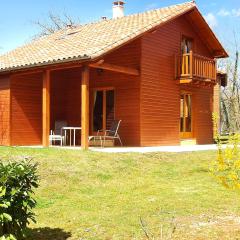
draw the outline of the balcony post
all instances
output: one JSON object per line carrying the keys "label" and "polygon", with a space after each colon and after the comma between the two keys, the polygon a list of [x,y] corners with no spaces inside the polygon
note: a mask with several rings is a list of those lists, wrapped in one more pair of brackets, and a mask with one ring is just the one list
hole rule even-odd
{"label": "balcony post", "polygon": [[193,78],[193,69],[194,65],[193,60],[193,52],[191,49],[190,54],[190,59],[189,63],[190,67],[190,78]]}

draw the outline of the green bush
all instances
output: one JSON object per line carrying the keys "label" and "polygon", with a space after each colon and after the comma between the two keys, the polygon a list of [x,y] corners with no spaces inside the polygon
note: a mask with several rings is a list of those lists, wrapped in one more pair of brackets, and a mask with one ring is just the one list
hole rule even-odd
{"label": "green bush", "polygon": [[31,221],[35,222],[35,214],[33,213],[33,209],[36,205],[36,201],[33,197],[34,193],[33,190],[38,187],[39,179],[37,173],[37,165],[32,163],[29,161],[25,160],[21,163],[17,162],[0,163],[0,240],[9,240],[22,239],[27,226]]}
{"label": "green bush", "polygon": [[[228,139],[228,140],[223,142],[221,137],[219,133],[216,131],[214,135],[215,135],[215,140],[218,146],[217,158],[214,160],[210,170],[216,178],[217,180],[221,182],[224,187],[232,189],[240,189],[240,135],[239,133],[229,134]],[[215,113],[213,116],[213,120],[215,128],[216,129],[218,129],[218,126],[219,118]],[[227,143],[224,146],[223,148],[223,143]]]}

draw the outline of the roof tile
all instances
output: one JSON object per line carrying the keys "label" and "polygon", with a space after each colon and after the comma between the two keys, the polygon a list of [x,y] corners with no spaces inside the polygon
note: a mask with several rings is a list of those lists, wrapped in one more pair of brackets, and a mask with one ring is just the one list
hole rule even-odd
{"label": "roof tile", "polygon": [[188,11],[196,5],[192,2],[189,2],[168,7],[137,14],[131,15],[116,19],[107,20],[103,20],[93,23],[86,24],[72,29],[64,29],[50,35],[41,38],[0,56],[0,71],[12,70],[16,68],[26,68],[41,64],[48,64],[55,62],[66,60],[72,61],[71,60],[91,58],[94,59],[121,45],[151,29],[171,19]]}

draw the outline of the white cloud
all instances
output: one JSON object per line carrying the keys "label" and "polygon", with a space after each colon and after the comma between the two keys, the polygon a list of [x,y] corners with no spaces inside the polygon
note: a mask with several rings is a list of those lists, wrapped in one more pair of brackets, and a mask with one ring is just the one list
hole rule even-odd
{"label": "white cloud", "polygon": [[240,17],[240,8],[236,9],[232,9],[232,14],[237,17]]}
{"label": "white cloud", "polygon": [[204,16],[207,22],[210,26],[211,27],[213,28],[217,26],[218,24],[217,18],[216,18],[214,14],[210,12],[209,14],[208,12],[208,14]]}
{"label": "white cloud", "polygon": [[240,8],[236,9],[238,8],[235,9],[227,10],[223,8],[224,9],[219,10],[217,14],[218,15],[222,17],[232,16],[233,17],[240,17]]}
{"label": "white cloud", "polygon": [[223,17],[228,16],[232,13],[231,12],[225,9],[222,9],[216,14]]}
{"label": "white cloud", "polygon": [[157,8],[158,6],[158,4],[156,3],[151,3],[147,5],[145,9],[148,11],[148,10],[152,10]]}

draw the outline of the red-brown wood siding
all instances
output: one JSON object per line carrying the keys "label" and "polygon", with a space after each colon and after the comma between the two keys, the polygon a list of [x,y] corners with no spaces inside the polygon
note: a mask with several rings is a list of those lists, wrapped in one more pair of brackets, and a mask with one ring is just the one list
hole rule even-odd
{"label": "red-brown wood siding", "polygon": [[209,144],[213,143],[213,124],[212,120],[213,106],[213,89],[203,89],[199,88],[198,90],[197,88],[193,90],[193,106],[194,112],[193,110],[194,130],[194,136],[196,139],[198,144]]}
{"label": "red-brown wood siding", "polygon": [[6,146],[10,145],[10,100],[10,80],[9,76],[0,76],[0,123],[1,121],[0,128],[0,145],[6,145]]}
{"label": "red-brown wood siding", "polygon": [[184,92],[190,92],[192,95],[192,107],[193,115],[192,113],[193,123],[193,138],[196,138],[197,142],[197,144],[209,144],[213,143],[213,124],[212,120],[213,104],[213,88],[190,87],[182,87],[181,85],[180,89]]}
{"label": "red-brown wood siding", "polygon": [[[174,78],[175,70],[174,55],[180,53],[180,48],[181,36],[184,35],[190,37],[194,40],[194,52],[209,57],[211,56],[207,48],[202,42],[195,31],[183,16],[165,25],[154,32],[148,34],[142,38],[141,90],[141,100],[140,104],[141,114],[141,146],[168,145],[180,144],[179,124],[180,112],[180,95],[181,89],[180,85],[177,85]],[[210,92],[205,89],[199,89],[195,99],[196,99],[195,108],[198,108],[195,118],[196,122],[196,138],[199,143],[210,143],[210,134],[212,134],[212,126],[211,117],[207,117],[206,119],[201,118],[199,113],[203,112],[202,106],[208,112],[207,116],[210,116],[210,108],[209,104],[205,106],[201,103],[209,102]],[[205,108],[209,105],[209,109]]]}
{"label": "red-brown wood siding", "polygon": [[32,74],[30,75],[15,76],[11,78],[11,145],[42,145],[42,74]]}
{"label": "red-brown wood siding", "polygon": [[[51,77],[50,106],[51,104],[50,111],[51,115],[50,120],[51,129],[54,130],[55,126],[55,121],[66,121],[68,126],[72,126],[79,127],[81,126],[81,69],[76,67],[75,69],[71,69],[59,71],[52,72]],[[77,144],[80,144],[80,133],[78,130],[77,135]]]}
{"label": "red-brown wood siding", "polygon": [[[115,72],[107,71],[102,72],[92,68],[90,75],[90,81],[91,93],[94,88],[103,87],[114,87],[115,91],[115,119],[121,119],[122,123],[120,129],[120,134],[122,139],[125,146],[138,146],[140,142],[140,77],[138,76],[132,76],[125,74],[120,74]],[[141,44],[140,40],[137,40],[121,48],[110,54],[104,58],[106,63],[116,64],[122,66],[126,66],[136,68],[140,68],[141,48]],[[90,102],[90,108],[92,109],[93,105],[91,97]]]}

